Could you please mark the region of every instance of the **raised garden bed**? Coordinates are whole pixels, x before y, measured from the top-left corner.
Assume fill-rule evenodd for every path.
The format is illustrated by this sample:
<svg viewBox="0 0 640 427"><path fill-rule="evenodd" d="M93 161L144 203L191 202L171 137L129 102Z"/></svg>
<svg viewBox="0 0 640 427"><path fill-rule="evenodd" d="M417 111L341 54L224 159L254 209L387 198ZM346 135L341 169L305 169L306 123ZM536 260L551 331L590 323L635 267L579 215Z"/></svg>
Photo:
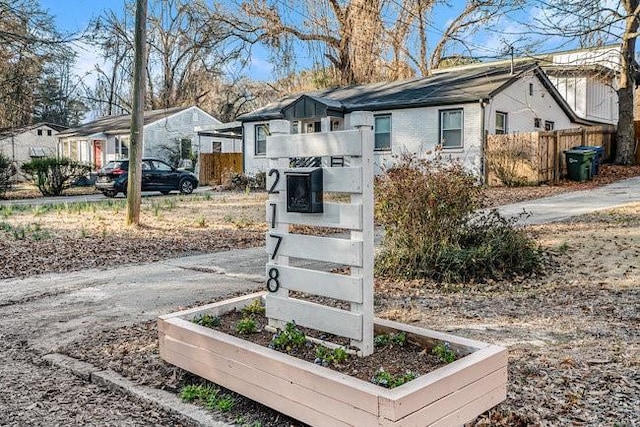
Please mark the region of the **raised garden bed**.
<svg viewBox="0 0 640 427"><path fill-rule="evenodd" d="M230 311L241 309L262 296L261 292L163 316L158 319L160 355L166 361L306 423L321 426L364 425L443 426L462 425L506 398L507 369L507 350L501 347L381 319L374 320L376 333L405 333L411 340L421 343L428 351L439 343L446 342L462 357L455 361L394 389L388 389L279 352L194 323L190 320L205 313L215 316L220 316Z"/></svg>

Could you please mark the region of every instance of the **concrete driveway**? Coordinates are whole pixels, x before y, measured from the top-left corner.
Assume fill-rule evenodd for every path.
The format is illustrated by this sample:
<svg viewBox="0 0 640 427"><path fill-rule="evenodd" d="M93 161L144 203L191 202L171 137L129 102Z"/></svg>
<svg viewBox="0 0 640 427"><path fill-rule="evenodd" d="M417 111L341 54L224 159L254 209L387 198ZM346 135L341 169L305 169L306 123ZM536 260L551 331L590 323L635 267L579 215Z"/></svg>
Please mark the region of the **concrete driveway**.
<svg viewBox="0 0 640 427"><path fill-rule="evenodd" d="M499 207L498 211L506 217L514 217L525 211L531 214L527 217L520 220L519 224L538 224L554 222L597 211L609 209L626 204L640 201L640 177L635 177L608 185L588 190L571 192L543 198L531 200Z"/></svg>

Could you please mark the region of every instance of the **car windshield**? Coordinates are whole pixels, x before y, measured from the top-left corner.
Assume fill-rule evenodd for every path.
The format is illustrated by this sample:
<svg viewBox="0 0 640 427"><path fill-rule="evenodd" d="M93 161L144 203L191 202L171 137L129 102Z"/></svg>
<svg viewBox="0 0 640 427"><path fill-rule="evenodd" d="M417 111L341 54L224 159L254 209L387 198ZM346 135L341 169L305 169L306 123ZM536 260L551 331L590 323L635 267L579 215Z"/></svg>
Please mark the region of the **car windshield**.
<svg viewBox="0 0 640 427"><path fill-rule="evenodd" d="M126 161L110 161L105 165L104 170L122 169L127 170L128 168L128 162Z"/></svg>

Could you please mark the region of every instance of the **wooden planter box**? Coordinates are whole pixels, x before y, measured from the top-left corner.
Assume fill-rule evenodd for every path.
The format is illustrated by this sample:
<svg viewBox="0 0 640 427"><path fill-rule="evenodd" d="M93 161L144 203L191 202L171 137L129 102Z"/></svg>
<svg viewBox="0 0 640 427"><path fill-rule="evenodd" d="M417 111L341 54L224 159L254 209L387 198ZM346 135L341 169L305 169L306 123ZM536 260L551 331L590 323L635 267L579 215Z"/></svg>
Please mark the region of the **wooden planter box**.
<svg viewBox="0 0 640 427"><path fill-rule="evenodd" d="M296 358L280 352L192 323L191 319L201 314L221 315L234 309L240 309L263 295L261 292L163 316L158 321L160 355L166 361L294 418L314 426L450 426L461 425L506 399L507 371L507 350L501 347L376 318L375 327L378 332L404 331L408 336L430 348L436 343L445 341L465 356L449 364L394 389L387 389Z"/></svg>

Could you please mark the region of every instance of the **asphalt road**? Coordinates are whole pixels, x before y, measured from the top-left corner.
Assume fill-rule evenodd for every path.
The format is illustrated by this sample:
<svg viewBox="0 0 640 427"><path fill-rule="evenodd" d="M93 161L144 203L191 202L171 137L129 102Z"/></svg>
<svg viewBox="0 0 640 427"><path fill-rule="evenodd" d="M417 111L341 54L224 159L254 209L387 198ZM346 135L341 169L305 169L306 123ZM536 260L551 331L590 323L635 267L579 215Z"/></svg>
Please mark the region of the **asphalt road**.
<svg viewBox="0 0 640 427"><path fill-rule="evenodd" d="M28 199L6 200L0 200L0 206L5 205L32 205L59 204L85 202L97 202L111 199L97 192L97 194L79 195L66 195L55 197L44 197ZM142 192L142 197L169 197L163 195L159 192ZM195 188L193 194L203 193L212 190L209 186ZM117 200L121 200L125 199L124 194L120 193L114 198ZM177 195L177 192L172 192L171 195Z"/></svg>

